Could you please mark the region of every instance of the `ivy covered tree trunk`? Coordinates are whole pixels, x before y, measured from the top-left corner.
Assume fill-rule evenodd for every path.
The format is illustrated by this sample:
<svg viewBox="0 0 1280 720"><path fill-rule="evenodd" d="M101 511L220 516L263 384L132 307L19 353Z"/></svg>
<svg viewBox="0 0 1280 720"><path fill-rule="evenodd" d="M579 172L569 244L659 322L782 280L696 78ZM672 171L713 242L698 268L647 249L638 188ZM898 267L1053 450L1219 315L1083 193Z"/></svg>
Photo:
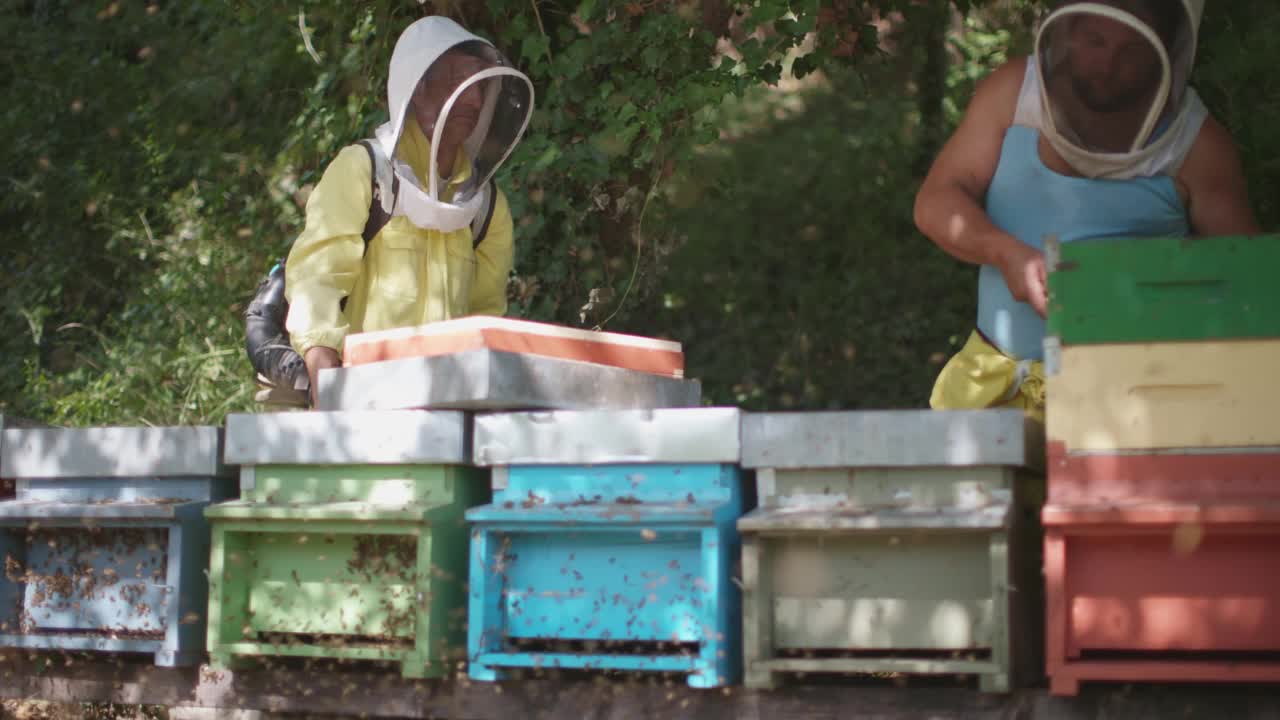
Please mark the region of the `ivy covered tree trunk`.
<svg viewBox="0 0 1280 720"><path fill-rule="evenodd" d="M944 111L949 52L948 34L953 18L951 3L938 0L925 0L913 4L907 12L908 31L912 36L913 46L919 48L922 56L916 78L921 139L914 165L915 175L925 174L946 138L946 119Z"/></svg>

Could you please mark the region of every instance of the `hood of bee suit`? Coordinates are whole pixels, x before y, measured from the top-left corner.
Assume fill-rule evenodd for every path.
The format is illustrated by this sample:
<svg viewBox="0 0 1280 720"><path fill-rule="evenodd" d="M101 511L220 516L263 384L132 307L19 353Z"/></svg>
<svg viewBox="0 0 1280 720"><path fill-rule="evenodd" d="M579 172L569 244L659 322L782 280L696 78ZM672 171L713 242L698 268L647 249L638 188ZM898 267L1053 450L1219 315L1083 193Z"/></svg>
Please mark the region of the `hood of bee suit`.
<svg viewBox="0 0 1280 720"><path fill-rule="evenodd" d="M1085 177L1121 179L1134 176L1144 160L1161 152L1187 119L1194 94L1188 83L1195 57L1204 0L1065 0L1042 23L1036 35L1034 59L1039 74L1043 122L1042 133L1059 154ZM1151 12L1165 3L1165 16Z"/></svg>
<svg viewBox="0 0 1280 720"><path fill-rule="evenodd" d="M391 213L407 217L415 226L449 232L468 226L480 208L484 188L521 139L534 109L534 88L528 77L514 68L492 44L445 17L433 16L414 21L400 36L393 51L388 74L387 96L390 119L376 130L378 142L400 183ZM468 168L453 167L453 176L466 178L444 198L438 162L441 140L452 112L471 113L459 99L475 86L482 98L474 128L462 145L463 158ZM431 128L421 128L430 143L430 159L425 177L420 180L402 153L407 123L418 123L413 107L414 95L423 96L420 86L434 88L443 100L438 108L432 108L435 121Z"/></svg>

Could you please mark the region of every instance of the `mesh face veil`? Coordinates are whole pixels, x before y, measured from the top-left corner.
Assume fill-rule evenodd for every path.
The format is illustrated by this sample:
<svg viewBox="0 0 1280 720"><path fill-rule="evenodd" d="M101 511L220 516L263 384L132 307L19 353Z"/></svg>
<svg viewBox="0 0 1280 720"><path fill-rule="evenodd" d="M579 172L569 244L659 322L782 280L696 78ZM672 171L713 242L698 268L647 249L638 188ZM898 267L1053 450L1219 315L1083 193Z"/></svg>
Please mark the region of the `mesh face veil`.
<svg viewBox="0 0 1280 720"><path fill-rule="evenodd" d="M513 150L527 126L533 110L534 92L530 79L515 69L491 43L470 33L446 17L426 17L411 24L400 37L393 52L388 80L389 122L377 128L376 135L401 184L393 214L405 216L417 226L449 232L468 226L479 210L483 189ZM418 122L414 108L414 97L438 99L420 112L431 118L431 125L422 128L431 143L431 156L426 179L421 182L409 165L396 154L408 122ZM472 128L460 145L470 174L448 194L443 191L439 156L447 130L459 126ZM463 168L452 167L452 176L461 176Z"/></svg>
<svg viewBox="0 0 1280 720"><path fill-rule="evenodd" d="M1066 0L1044 20L1037 34L1035 55L1040 81L1044 136L1063 157L1085 177L1123 178L1144 158L1161 150L1161 142L1177 134L1169 132L1187 119L1188 80L1194 60L1198 30L1204 0Z"/></svg>

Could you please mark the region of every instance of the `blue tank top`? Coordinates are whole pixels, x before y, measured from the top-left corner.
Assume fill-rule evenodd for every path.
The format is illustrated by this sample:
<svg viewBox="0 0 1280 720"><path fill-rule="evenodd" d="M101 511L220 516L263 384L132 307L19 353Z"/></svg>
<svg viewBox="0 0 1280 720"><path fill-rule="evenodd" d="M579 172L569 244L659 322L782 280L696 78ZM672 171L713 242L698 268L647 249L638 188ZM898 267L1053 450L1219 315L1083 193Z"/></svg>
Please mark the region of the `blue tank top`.
<svg viewBox="0 0 1280 720"><path fill-rule="evenodd" d="M986 211L995 225L1031 246L1043 250L1043 237L1056 234L1060 242L1111 237L1158 237L1185 236L1191 233L1186 210L1170 175L1123 180L1105 180L1065 176L1044 166L1038 150L1039 130L1015 124L1006 132L998 165L986 195ZM1013 300L1000 271L995 266L983 265L979 273L977 328L1001 351L1017 359L1042 360L1045 323L1030 305Z"/></svg>

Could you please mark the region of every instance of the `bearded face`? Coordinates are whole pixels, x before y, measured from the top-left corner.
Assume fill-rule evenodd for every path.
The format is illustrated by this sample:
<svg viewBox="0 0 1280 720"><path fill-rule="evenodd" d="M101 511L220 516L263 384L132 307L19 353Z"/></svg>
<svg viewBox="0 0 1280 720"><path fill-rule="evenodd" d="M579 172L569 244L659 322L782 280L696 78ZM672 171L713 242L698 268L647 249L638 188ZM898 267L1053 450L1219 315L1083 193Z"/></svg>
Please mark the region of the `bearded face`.
<svg viewBox="0 0 1280 720"><path fill-rule="evenodd" d="M1084 15L1074 19L1069 33L1066 57L1067 69L1074 94L1089 111L1097 113L1113 113L1149 107L1160 81L1162 69L1157 49L1136 28L1107 17L1092 15Z"/></svg>

